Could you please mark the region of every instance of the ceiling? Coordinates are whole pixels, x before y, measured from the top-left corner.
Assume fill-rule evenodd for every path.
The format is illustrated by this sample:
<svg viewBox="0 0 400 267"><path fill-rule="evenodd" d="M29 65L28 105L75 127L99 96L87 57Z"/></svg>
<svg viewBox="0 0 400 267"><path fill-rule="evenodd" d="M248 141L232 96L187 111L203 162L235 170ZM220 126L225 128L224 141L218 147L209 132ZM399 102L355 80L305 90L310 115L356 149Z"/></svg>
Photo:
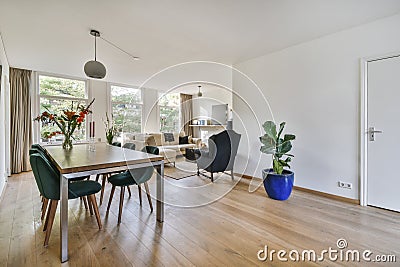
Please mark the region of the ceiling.
<svg viewBox="0 0 400 267"><path fill-rule="evenodd" d="M0 30L4 43L10 66L79 77L85 77L83 70L84 63L93 58L93 38L89 33L90 29L99 30L103 37L111 41L130 53L140 57L140 61L135 61L103 41L98 40L98 60L104 63L107 68L107 81L136 85L140 84L151 75L164 68L178 63L195 60L207 60L221 62L229 65L275 51L381 18L393 15L400 11L400 0L394 0L248 0L162 1L106 0L65 1L43 0L0 0Z"/></svg>

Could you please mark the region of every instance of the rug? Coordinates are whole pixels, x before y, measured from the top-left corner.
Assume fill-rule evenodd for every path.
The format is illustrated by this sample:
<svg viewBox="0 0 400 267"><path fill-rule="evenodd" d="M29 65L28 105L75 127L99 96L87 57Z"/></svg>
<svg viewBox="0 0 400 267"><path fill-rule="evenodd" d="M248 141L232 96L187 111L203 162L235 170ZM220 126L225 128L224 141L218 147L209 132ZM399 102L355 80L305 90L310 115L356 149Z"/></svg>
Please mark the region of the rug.
<svg viewBox="0 0 400 267"><path fill-rule="evenodd" d="M187 178L197 174L197 164L193 162L185 161L177 161L175 165L175 167L171 164L166 164L164 170L164 176L178 180L185 178Z"/></svg>

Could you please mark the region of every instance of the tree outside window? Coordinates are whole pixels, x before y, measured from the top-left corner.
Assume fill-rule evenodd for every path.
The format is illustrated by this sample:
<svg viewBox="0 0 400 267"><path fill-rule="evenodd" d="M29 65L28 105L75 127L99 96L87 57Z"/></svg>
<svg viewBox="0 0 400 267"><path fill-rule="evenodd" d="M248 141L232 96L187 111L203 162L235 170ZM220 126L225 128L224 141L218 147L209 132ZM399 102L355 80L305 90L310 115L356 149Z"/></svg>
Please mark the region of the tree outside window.
<svg viewBox="0 0 400 267"><path fill-rule="evenodd" d="M180 128L180 118L179 114L180 110L180 93L170 93L168 94L161 94L158 101L160 113L160 132L179 132Z"/></svg>
<svg viewBox="0 0 400 267"><path fill-rule="evenodd" d="M82 80L78 80L44 75L39 75L39 92L40 112L49 111L52 113L61 114L63 110L71 109L72 105L74 110L78 104L88 105L88 100L86 90L86 82ZM62 141L63 137L62 135L53 137L49 141L48 134L55 131L60 131L56 125L40 125L41 142L54 141ZM76 140L86 140L86 128L84 124L80 129L75 131L74 136Z"/></svg>
<svg viewBox="0 0 400 267"><path fill-rule="evenodd" d="M140 89L121 86L111 85L111 98L112 112L115 126L117 130L117 135L120 136L122 132L135 133L141 133L142 117L142 95Z"/></svg>

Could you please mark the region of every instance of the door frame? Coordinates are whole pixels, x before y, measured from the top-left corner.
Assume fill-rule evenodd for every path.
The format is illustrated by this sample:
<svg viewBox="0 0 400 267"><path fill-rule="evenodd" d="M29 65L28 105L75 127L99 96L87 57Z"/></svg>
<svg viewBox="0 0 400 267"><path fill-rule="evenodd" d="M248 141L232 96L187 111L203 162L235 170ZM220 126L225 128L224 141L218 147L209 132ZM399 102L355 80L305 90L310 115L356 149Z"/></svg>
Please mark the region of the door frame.
<svg viewBox="0 0 400 267"><path fill-rule="evenodd" d="M368 198L367 194L368 190L368 139L367 137L368 133L368 63L381 60L393 58L400 57L400 52L394 52L386 55L364 58L360 59L360 101L360 119L359 130L360 134L359 145L360 150L359 151L360 155L359 159L360 185L360 190L359 194L361 206L367 206L368 202Z"/></svg>

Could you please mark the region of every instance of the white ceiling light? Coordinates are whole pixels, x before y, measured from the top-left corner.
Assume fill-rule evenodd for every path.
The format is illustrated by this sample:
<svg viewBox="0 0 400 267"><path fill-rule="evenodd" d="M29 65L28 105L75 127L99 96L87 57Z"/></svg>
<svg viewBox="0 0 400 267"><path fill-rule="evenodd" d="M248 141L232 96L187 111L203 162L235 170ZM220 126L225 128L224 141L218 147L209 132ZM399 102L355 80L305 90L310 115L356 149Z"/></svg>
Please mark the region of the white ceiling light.
<svg viewBox="0 0 400 267"><path fill-rule="evenodd" d="M91 30L89 33L95 37L95 55L94 60L88 61L84 66L84 71L87 76L91 78L99 79L103 79L105 77L106 73L106 69L104 65L101 62L97 61L97 46L96 48L97 42L96 44L97 37L101 37L99 32L95 30Z"/></svg>
<svg viewBox="0 0 400 267"><path fill-rule="evenodd" d="M202 97L203 93L201 91L201 85L198 85L198 89L199 88L197 96L200 97Z"/></svg>

